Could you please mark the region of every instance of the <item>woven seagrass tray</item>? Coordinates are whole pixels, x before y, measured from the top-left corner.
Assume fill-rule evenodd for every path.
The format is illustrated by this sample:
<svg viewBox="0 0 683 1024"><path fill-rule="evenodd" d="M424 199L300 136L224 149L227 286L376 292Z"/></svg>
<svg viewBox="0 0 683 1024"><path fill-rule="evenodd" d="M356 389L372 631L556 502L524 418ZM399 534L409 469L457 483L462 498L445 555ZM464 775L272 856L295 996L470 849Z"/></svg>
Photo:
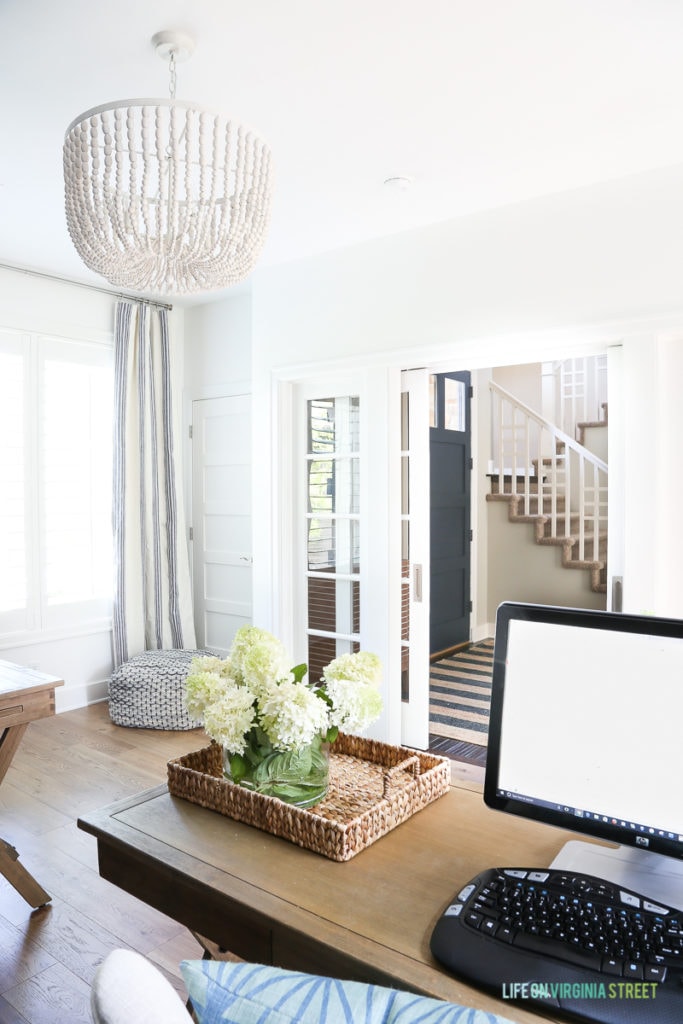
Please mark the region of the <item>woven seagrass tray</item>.
<svg viewBox="0 0 683 1024"><path fill-rule="evenodd" d="M271 797L252 792L225 779L222 770L222 750L216 743L168 762L168 786L170 793L256 827L337 861L347 861L447 791L450 784L450 761L446 758L341 733L331 748L329 789L324 801L309 809L298 808Z"/></svg>

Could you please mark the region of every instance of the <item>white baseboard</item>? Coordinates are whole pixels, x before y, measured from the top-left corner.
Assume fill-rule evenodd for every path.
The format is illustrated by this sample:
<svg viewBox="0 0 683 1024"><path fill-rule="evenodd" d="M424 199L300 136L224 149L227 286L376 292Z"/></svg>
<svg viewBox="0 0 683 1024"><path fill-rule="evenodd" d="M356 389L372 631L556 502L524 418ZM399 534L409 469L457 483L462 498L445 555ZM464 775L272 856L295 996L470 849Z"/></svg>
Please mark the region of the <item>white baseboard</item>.
<svg viewBox="0 0 683 1024"><path fill-rule="evenodd" d="M493 623L484 623L472 628L472 642L476 643L486 639L494 637L494 630L495 628Z"/></svg>
<svg viewBox="0 0 683 1024"><path fill-rule="evenodd" d="M108 696L108 679L101 681L93 682L79 686L67 686L57 688L55 692L56 714L77 709L106 700Z"/></svg>

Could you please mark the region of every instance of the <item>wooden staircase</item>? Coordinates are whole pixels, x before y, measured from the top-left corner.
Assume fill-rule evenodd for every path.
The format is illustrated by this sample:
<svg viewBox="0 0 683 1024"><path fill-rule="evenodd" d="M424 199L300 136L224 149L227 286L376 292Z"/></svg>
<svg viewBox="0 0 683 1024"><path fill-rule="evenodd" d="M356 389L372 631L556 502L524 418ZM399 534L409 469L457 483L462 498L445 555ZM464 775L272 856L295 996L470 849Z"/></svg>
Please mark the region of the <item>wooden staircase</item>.
<svg viewBox="0 0 683 1024"><path fill-rule="evenodd" d="M579 515L570 513L570 533L554 536L551 531L550 498L541 498L542 506L539 512L539 497L532 495L529 510L525 511L524 495L512 489L512 481L509 476L504 478L502 492L500 488L500 477L491 475L491 492L486 497L487 501L505 501L508 505L508 520L513 523L529 524L533 526L533 540L540 545L555 546L561 548L561 564L563 568L589 571L590 577L590 589L597 593L607 593L607 531L601 531L598 536L598 558L580 558ZM584 538L588 545L593 546L593 534L585 533ZM539 478L530 478L531 485L537 487ZM561 500L559 510L564 513L564 499Z"/></svg>
<svg viewBox="0 0 683 1024"><path fill-rule="evenodd" d="M497 407L494 451L490 473L491 491L486 497L491 502L507 501L509 522L532 525L534 543L561 548L561 567L588 572L592 592L607 593L607 466L580 443L564 434L492 382L491 387ZM606 406L605 419L576 425L582 441L588 427L606 425Z"/></svg>

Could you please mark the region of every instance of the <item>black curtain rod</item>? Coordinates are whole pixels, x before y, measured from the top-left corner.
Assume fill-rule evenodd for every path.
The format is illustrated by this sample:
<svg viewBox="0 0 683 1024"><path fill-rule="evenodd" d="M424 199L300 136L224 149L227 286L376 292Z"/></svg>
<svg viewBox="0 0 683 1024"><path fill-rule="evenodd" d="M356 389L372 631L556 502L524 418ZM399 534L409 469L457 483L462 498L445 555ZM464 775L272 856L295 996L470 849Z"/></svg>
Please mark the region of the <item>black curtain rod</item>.
<svg viewBox="0 0 683 1024"><path fill-rule="evenodd" d="M133 302L138 302L169 310L173 309L172 305L159 301L112 291L103 287L78 281L47 273L0 263L0 269L7 270L61 283L65 283L75 287L79 287L105 294L113 298Z"/></svg>

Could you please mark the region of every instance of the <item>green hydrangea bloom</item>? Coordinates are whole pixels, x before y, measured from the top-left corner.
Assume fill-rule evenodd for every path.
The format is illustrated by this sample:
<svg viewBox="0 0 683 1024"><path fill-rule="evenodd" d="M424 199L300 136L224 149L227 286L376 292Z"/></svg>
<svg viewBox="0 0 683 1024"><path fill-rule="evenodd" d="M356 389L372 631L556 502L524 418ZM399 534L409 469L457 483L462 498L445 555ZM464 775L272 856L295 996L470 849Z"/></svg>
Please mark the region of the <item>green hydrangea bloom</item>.
<svg viewBox="0 0 683 1024"><path fill-rule="evenodd" d="M246 748L246 737L256 722L255 700L254 695L244 686L232 684L225 688L221 697L206 707L204 715L204 726L208 735L232 754L242 754Z"/></svg>

